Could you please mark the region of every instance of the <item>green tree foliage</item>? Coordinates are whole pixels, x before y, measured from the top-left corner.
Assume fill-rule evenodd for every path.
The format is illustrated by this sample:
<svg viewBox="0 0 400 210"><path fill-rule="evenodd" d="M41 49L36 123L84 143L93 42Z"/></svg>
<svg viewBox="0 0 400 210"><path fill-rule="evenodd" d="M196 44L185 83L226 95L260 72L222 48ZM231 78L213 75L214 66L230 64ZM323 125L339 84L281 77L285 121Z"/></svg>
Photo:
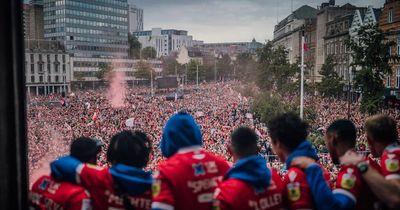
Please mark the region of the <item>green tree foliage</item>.
<svg viewBox="0 0 400 210"><path fill-rule="evenodd" d="M256 82L259 87L264 90L270 90L274 89L281 93L293 90L293 86L296 82L295 76L299 69L297 64L290 64L287 58L288 52L281 45L277 48L273 48L272 42L268 42L258 53L258 69L257 78Z"/></svg>
<svg viewBox="0 0 400 210"><path fill-rule="evenodd" d="M196 61L193 60L192 59L188 65L188 80L194 82L196 82L197 66ZM205 71L205 70L204 66L199 64L198 66L199 78L199 82L200 82L206 79L205 76L206 76Z"/></svg>
<svg viewBox="0 0 400 210"><path fill-rule="evenodd" d="M322 80L317 86L317 88L320 93L323 97L337 97L343 90L343 84L341 83L341 79L337 73L334 69L335 64L332 56L328 56L326 59L324 64L323 64L319 73L322 75Z"/></svg>
<svg viewBox="0 0 400 210"><path fill-rule="evenodd" d="M136 65L136 71L134 71L134 77L137 78L150 80L151 78L151 71L153 71L153 80L154 78L154 71L150 64L143 60L140 60Z"/></svg>
<svg viewBox="0 0 400 210"><path fill-rule="evenodd" d="M384 34L377 26L368 25L363 27L358 31L358 35L353 39L349 41L349 45L352 51L353 62L352 65L358 69L355 75L355 86L360 89L362 93L361 107L361 111L365 113L373 114L379 111L383 104L383 92L384 88L383 77L387 74L391 74L391 68L389 64L390 59L396 59L390 55L389 51L394 43L387 41Z"/></svg>
<svg viewBox="0 0 400 210"><path fill-rule="evenodd" d="M170 53L170 55L162 58L163 64L163 73L164 75L168 75L183 74L185 69L184 70L184 66L183 66L176 61L177 55L176 51L175 53Z"/></svg>
<svg viewBox="0 0 400 210"><path fill-rule="evenodd" d="M108 63L102 62L100 63L99 64L99 69L96 73L96 77L100 80L104 80L108 75L111 71L112 70L111 66Z"/></svg>
<svg viewBox="0 0 400 210"><path fill-rule="evenodd" d="M243 82L251 82L255 80L256 79L257 69L257 62L253 59L253 55L249 53L242 53L237 56L235 64L235 70L236 78L237 78Z"/></svg>
<svg viewBox="0 0 400 210"><path fill-rule="evenodd" d="M142 49L141 54L143 55L141 55L143 59L155 59L157 55L157 54L156 50L152 47L148 46L150 47L146 47Z"/></svg>
<svg viewBox="0 0 400 210"><path fill-rule="evenodd" d="M139 59L140 57L141 44L138 40L136 36L130 33L128 33L128 41L129 47L128 52L129 58L134 59Z"/></svg>
<svg viewBox="0 0 400 210"><path fill-rule="evenodd" d="M229 55L228 54L224 54L223 56L222 54L222 58L218 59L217 64L217 76L220 77L224 77L222 78L228 77L232 75L233 75L233 68L231 63L231 59Z"/></svg>
<svg viewBox="0 0 400 210"><path fill-rule="evenodd" d="M264 92L255 97L255 98L251 108L252 110L260 120L262 122L266 123L278 115L283 113L292 111L289 105L283 103L280 97L274 95L270 92Z"/></svg>

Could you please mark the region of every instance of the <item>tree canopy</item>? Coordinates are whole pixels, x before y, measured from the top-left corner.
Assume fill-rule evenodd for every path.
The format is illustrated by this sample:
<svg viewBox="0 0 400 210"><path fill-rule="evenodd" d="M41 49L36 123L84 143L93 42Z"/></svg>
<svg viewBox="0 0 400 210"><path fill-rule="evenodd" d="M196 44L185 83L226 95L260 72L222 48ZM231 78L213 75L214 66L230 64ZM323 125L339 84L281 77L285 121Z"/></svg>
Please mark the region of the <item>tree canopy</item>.
<svg viewBox="0 0 400 210"><path fill-rule="evenodd" d="M337 73L334 69L335 64L332 56L328 56L326 59L324 64L323 64L319 73L320 73L322 77L322 81L317 85L317 88L320 94L324 97L337 97L343 90L343 84L341 83L341 79Z"/></svg>
<svg viewBox="0 0 400 210"><path fill-rule="evenodd" d="M142 49L141 53L142 55L141 54L142 59L155 59L157 55L157 54L156 50L152 47L148 46L150 47L146 47Z"/></svg>
<svg viewBox="0 0 400 210"><path fill-rule="evenodd" d="M140 57L141 44L138 40L136 36L130 33L128 33L128 41L129 47L128 52L129 58L134 59L139 59Z"/></svg>

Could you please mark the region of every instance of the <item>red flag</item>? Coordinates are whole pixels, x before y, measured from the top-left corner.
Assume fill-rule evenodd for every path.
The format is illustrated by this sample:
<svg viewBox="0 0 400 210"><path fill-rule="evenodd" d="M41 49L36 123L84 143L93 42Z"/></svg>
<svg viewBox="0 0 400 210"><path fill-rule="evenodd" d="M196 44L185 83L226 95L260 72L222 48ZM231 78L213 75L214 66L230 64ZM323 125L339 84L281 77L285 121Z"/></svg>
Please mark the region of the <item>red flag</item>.
<svg viewBox="0 0 400 210"><path fill-rule="evenodd" d="M305 41L303 47L303 48L306 53L309 49L308 46L308 45Z"/></svg>

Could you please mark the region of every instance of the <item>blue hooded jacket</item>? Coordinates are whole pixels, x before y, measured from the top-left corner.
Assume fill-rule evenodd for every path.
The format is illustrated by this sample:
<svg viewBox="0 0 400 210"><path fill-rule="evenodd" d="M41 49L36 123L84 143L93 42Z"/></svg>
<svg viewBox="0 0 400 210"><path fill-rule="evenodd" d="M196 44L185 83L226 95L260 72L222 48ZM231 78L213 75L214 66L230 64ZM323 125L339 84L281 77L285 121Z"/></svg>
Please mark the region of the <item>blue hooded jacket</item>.
<svg viewBox="0 0 400 210"><path fill-rule="evenodd" d="M290 165L293 159L297 157L308 157L313 159L317 161L319 160L319 158L316 151L313 147L311 143L307 140L306 140L299 144L295 150L291 152L287 158L286 163L286 168L290 169Z"/></svg>
<svg viewBox="0 0 400 210"><path fill-rule="evenodd" d="M153 179L151 173L143 171L144 170L122 164L116 164L110 168L109 171L113 178L120 184L119 186L130 195L133 196L140 195L145 192L152 188ZM50 165L51 171L51 175L55 178L59 180L68 181L73 183L77 183L76 178L76 168L82 163L78 160L70 156L66 156L54 161Z"/></svg>
<svg viewBox="0 0 400 210"><path fill-rule="evenodd" d="M245 182L250 184L257 189L262 189L269 186L271 179L271 173L270 169L266 165L266 160L262 157L258 155L253 155L248 157L247 157L236 162L234 166L229 170L225 177L226 179L230 178L234 178Z"/></svg>
<svg viewBox="0 0 400 210"><path fill-rule="evenodd" d="M168 158L175 154L179 149L196 145L201 146L202 144L202 135L199 127L192 116L188 114L183 112L179 112L171 117L167 122L164 128L160 145L161 149L161 152L164 157Z"/></svg>

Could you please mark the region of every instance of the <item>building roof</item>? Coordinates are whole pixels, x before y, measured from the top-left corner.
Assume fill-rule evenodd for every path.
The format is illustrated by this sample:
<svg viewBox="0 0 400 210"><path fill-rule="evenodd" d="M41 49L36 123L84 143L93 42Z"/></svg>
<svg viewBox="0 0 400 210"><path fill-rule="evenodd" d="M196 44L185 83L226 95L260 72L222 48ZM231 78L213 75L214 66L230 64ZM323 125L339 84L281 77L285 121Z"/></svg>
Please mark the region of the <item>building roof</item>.
<svg viewBox="0 0 400 210"><path fill-rule="evenodd" d="M291 14L284 19L279 22L275 27L275 31L283 27L288 23L294 19L307 19L316 18L319 10L307 5L304 5L299 8L291 13Z"/></svg>

